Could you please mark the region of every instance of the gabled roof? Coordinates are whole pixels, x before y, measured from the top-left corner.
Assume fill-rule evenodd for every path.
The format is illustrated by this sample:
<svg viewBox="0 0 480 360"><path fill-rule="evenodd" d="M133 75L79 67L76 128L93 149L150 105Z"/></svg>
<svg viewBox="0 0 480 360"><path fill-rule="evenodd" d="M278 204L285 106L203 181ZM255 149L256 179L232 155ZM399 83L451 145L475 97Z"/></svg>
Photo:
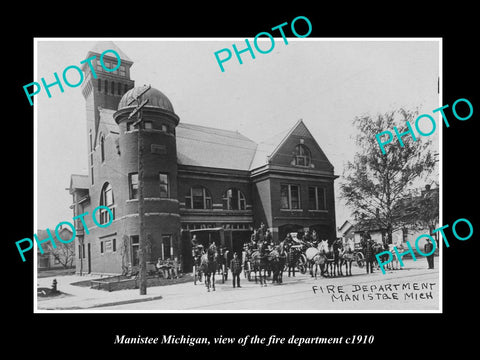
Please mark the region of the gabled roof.
<svg viewBox="0 0 480 360"><path fill-rule="evenodd" d="M71 176L70 183L70 187L65 190L69 190L70 195L71 194L77 189L86 189L88 190L90 186L89 180L89 176L88 175L78 174L72 174Z"/></svg>
<svg viewBox="0 0 480 360"><path fill-rule="evenodd" d="M347 220L345 220L343 224L339 227L338 226L338 231L344 233L346 233L353 228L354 228L354 225Z"/></svg>
<svg viewBox="0 0 480 360"><path fill-rule="evenodd" d="M89 179L88 175L78 174L72 174L71 177L70 188L73 189L89 189Z"/></svg>
<svg viewBox="0 0 480 360"><path fill-rule="evenodd" d="M317 149L327 161L329 165L333 167L316 141L304 123L300 118L292 128L277 134L270 138L265 140L258 144L257 150L249 169L252 170L262 166L268 164L270 158L274 156L290 136L295 136L312 139Z"/></svg>
<svg viewBox="0 0 480 360"><path fill-rule="evenodd" d="M238 132L190 124L180 123L176 129L177 154L178 164L185 165L220 168L239 170L248 170L252 159L254 155L257 144L248 138Z"/></svg>

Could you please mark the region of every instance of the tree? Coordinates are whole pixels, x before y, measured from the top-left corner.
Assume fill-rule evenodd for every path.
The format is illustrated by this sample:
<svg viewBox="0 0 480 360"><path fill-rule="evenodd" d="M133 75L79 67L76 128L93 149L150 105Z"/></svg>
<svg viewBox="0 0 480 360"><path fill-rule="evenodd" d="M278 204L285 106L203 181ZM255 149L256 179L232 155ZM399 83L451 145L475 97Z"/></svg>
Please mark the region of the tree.
<svg viewBox="0 0 480 360"><path fill-rule="evenodd" d="M74 241L66 244L64 243L57 244L57 246L54 250L51 246L50 249L51 253L56 260L65 268L69 268L73 267L73 263L75 258L75 254Z"/></svg>
<svg viewBox="0 0 480 360"><path fill-rule="evenodd" d="M413 188L414 181L428 175L434 170L436 161L434 155L428 148L431 142L428 138L417 136L415 142L410 134L402 136L403 148L398 142L394 142L385 148L387 153L383 154L376 139L376 135L386 130L393 131L393 126L397 127L399 133L405 133L408 129L406 123L413 124L418 112L400 108L400 109L377 115L375 119L368 115L354 118L353 124L359 131L354 143L360 148L355 154L353 162L348 162L344 171L344 177L340 187L342 196L346 201L346 205L353 209L353 213L359 225L374 224L386 231L387 243L392 243L392 233L404 226L406 219L402 210L402 201Z"/></svg>
<svg viewBox="0 0 480 360"><path fill-rule="evenodd" d="M421 230L428 229L428 233L438 241L438 233L433 234L433 231L437 228L439 221L439 189L437 183L437 187L432 189L431 185L427 185L425 190L421 191L421 195L406 200L402 205L404 207L403 211L404 215L404 221L409 224L411 229Z"/></svg>

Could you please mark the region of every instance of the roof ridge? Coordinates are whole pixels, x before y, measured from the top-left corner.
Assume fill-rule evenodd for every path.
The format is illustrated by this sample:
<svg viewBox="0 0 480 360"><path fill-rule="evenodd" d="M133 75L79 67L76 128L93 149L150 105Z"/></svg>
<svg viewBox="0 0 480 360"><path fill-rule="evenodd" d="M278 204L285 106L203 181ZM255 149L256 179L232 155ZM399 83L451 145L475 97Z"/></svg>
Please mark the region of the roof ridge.
<svg viewBox="0 0 480 360"><path fill-rule="evenodd" d="M92 49L88 51L94 53L98 53L100 54L107 50L112 50L116 51L119 55L121 59L131 63L133 62L125 53L122 49L120 49L116 43L110 40L101 40L96 42Z"/></svg>
<svg viewBox="0 0 480 360"><path fill-rule="evenodd" d="M216 128L208 126L194 124L182 123L184 122L178 124L178 126L186 128L192 127L196 128L197 131L201 131L201 129L210 130L221 132L222 133L215 133L215 135L221 136L229 138L233 138L239 140L247 141L253 143L257 145L257 143L243 134L238 131L228 130L226 129ZM235 137L229 136L228 137L225 133L233 134L237 135ZM208 132L211 134L214 132Z"/></svg>

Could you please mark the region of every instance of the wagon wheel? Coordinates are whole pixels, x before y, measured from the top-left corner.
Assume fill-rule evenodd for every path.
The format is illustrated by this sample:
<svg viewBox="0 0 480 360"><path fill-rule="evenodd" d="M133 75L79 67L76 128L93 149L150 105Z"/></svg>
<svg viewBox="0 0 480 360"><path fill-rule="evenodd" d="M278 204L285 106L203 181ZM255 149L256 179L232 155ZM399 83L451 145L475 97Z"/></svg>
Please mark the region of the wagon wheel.
<svg viewBox="0 0 480 360"><path fill-rule="evenodd" d="M365 259L364 258L363 254L361 252L357 252L355 255L355 260L358 266L358 267L363 268Z"/></svg>

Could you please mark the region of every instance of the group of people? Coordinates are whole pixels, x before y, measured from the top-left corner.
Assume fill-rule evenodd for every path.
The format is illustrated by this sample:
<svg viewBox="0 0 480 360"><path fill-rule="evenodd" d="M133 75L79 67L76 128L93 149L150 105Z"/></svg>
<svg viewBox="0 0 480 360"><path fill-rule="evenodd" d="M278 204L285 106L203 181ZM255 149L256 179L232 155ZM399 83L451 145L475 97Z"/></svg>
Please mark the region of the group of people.
<svg viewBox="0 0 480 360"><path fill-rule="evenodd" d="M162 260L160 257L155 265L156 268L158 273L162 273L164 278L167 279L175 279L181 277L181 267L177 257L174 257L173 260L169 258Z"/></svg>
<svg viewBox="0 0 480 360"><path fill-rule="evenodd" d="M242 259L237 252L234 252L231 259L228 264L231 272L232 272L232 286L240 288L240 275L243 269ZM200 266L201 262L201 257L204 253L204 246L196 240L196 235L193 235L191 242L192 242L192 251L193 261L196 266ZM229 251L225 248L221 248L217 250L216 246L214 242L210 242L209 247L213 252L217 252L221 265L225 261L231 257L225 252Z"/></svg>

